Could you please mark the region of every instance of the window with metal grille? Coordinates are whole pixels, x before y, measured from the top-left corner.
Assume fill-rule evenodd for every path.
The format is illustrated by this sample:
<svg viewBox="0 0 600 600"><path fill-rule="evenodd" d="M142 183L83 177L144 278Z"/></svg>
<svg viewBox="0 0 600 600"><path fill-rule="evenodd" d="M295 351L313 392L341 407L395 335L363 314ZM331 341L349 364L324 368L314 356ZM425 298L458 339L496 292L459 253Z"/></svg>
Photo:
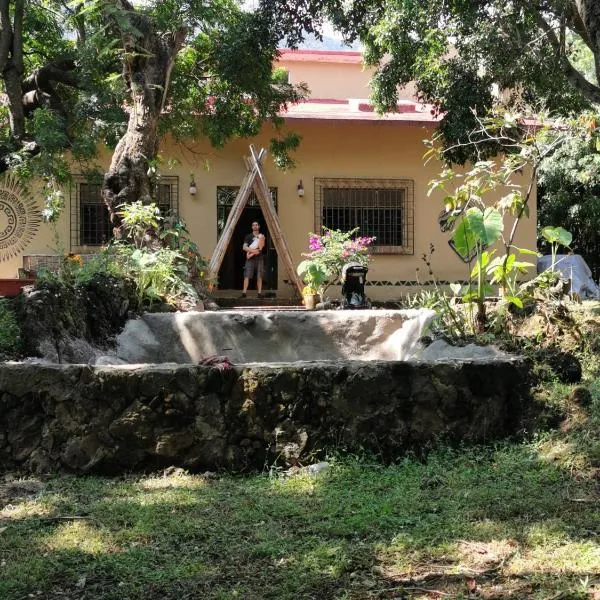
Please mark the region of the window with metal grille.
<svg viewBox="0 0 600 600"><path fill-rule="evenodd" d="M232 208L240 188L237 186L217 186L217 236L219 238L224 228L229 214ZM258 198L253 189L248 196L247 205L253 207L261 207ZM277 188L269 188L272 201L276 211L278 204L278 195Z"/></svg>
<svg viewBox="0 0 600 600"><path fill-rule="evenodd" d="M357 227L361 236L376 237L371 251L376 254L413 254L414 250L413 234L414 224L414 183L410 180L330 179L317 178L315 182L315 226L317 231L321 231L323 227L345 231L349 231Z"/></svg>
<svg viewBox="0 0 600 600"><path fill-rule="evenodd" d="M100 246L108 243L113 236L113 227L110 221L109 214L101 195L102 184L98 183L91 183L79 176L75 176L71 191L71 249L83 246ZM177 217L179 212L178 199L179 184L178 177L169 176L169 177L162 176L156 190L156 196L155 201L164 219L170 216Z"/></svg>

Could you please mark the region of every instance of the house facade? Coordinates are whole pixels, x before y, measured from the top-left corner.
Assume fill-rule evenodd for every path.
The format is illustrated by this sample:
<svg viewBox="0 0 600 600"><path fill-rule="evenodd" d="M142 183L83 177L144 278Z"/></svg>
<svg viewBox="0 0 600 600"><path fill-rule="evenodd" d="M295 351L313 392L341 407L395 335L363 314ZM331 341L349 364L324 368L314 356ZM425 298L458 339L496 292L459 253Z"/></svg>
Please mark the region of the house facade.
<svg viewBox="0 0 600 600"><path fill-rule="evenodd" d="M306 82L311 90L310 100L288 108L285 127L303 137L295 156L296 168L286 172L278 170L268 155L263 168L292 259L297 265L308 248L308 234L324 227L346 230L359 226L361 235L376 237L368 279L368 294L372 299L393 300L431 278L421 257L435 247L431 265L438 281L466 280L469 269L448 245L448 233L441 233L437 218L442 208L442 194L427 196L428 182L438 176L443 166L433 160L424 165L424 140L433 137L437 121L429 107L414 101L412 89L404 90L396 114L379 116L368 101L370 72L363 68L359 52L285 50L280 57L279 66L287 70L291 83ZM243 157L249 154L249 145L268 148L274 130L267 124L259 136L250 140L237 140L218 151L201 141L182 145L165 138L160 151L165 162L174 158L177 166L162 173L157 200L161 209L180 214L203 255L210 258L246 171ZM65 191L67 207L58 224L58 250L50 226L40 223L31 226L28 239L1 255L0 274L2 278L15 277L19 268L34 269L56 263L57 251L91 255L110 239L111 228L100 195L100 187L75 173L74 185ZM242 288L243 238L250 230L252 221L259 220L268 239L266 287L284 299L294 293L289 277L277 254L257 201L251 199L238 223L220 269L218 287L220 293L234 293ZM535 197L530 208L530 217L522 222L515 242L518 247L536 248ZM0 209L0 231L7 228L5 215ZM196 184L196 194L190 193L192 174ZM102 164L109 166L110 154L102 156Z"/></svg>

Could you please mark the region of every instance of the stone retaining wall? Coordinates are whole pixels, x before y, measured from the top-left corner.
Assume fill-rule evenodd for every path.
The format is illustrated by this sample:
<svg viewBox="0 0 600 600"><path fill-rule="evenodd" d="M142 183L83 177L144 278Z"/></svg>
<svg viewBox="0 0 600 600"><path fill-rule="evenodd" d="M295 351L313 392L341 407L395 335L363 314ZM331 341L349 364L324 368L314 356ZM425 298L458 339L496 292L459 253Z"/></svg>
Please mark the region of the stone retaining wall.
<svg viewBox="0 0 600 600"><path fill-rule="evenodd" d="M406 362L323 362L270 365L240 365L224 371L211 367L184 365L142 365L97 367L86 365L48 365L12 363L0 364L0 469L24 468L36 472L68 471L112 473L174 465L193 470L224 468L239 471L262 468L267 464L291 465L325 449L342 448L349 451L369 450L389 461L408 448L421 448L432 440L479 442L500 438L518 431L527 397L526 373L522 361L507 361L421 364Z"/></svg>

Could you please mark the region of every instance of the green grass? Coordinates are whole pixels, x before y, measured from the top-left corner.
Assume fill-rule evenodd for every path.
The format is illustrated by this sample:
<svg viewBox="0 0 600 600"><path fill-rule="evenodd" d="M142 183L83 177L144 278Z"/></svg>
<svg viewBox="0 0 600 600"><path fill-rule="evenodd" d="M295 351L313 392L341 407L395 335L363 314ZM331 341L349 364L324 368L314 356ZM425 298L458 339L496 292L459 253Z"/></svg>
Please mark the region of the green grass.
<svg viewBox="0 0 600 600"><path fill-rule="evenodd" d="M595 319L581 339L571 343L584 362L585 385L592 395L592 405L584 408L568 400L572 387L549 377L538 390L539 399L565 417L560 427L524 442L429 452L426 462L408 457L389 467L361 457L333 458L329 469L314 478L305 472L275 472L243 477L224 475L209 479L183 473L108 478L59 476L38 480L0 479L0 600L43 599L53 600L318 599L466 599L599 600L600 589L600 319Z"/></svg>
<svg viewBox="0 0 600 600"><path fill-rule="evenodd" d="M565 467L563 459L548 455L549 438L534 443L432 453L425 464L409 458L389 467L358 459L334 460L330 469L314 478L304 473L209 479L183 474L115 479L60 477L45 480L35 498L13 499L0 513L0 598L8 600L27 598L109 599L258 598L430 598L433 589L456 598L467 597L470 580L483 597L583 598L600 583L600 514L594 481ZM18 491L19 481L8 484Z"/></svg>

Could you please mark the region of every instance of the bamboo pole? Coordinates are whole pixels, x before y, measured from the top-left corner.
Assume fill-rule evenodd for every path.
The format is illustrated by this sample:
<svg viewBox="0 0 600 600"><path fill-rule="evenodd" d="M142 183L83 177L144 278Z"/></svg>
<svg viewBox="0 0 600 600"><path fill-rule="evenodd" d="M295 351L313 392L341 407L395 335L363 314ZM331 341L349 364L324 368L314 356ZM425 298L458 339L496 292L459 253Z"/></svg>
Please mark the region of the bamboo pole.
<svg viewBox="0 0 600 600"><path fill-rule="evenodd" d="M250 191L254 189L279 258L283 261L290 280L301 294L302 288L302 282L294 267L290 253L281 228L279 219L272 202L269 188L262 169L264 160L266 156L266 150L262 149L257 153L254 145L250 145L250 157L243 157L247 171L228 217L227 221L215 248L208 267L209 278L212 280L216 279L235 227L247 203Z"/></svg>
<svg viewBox="0 0 600 600"><path fill-rule="evenodd" d="M255 167L256 175L253 181L253 185L269 230L279 257L282 261L288 273L289 279L296 287L301 295L303 286L300 278L297 274L284 236L281 228L279 219L274 207L267 182L261 167L260 156L256 154L254 147L250 146L252 166Z"/></svg>
<svg viewBox="0 0 600 600"><path fill-rule="evenodd" d="M228 246L230 242L235 228L247 203L250 192L253 186L257 171L261 169L262 163L266 155L266 151L261 149L254 164L250 165L250 163L246 160L247 171L230 212L224 228L218 241L208 266L209 279L214 280L218 277L218 273Z"/></svg>

